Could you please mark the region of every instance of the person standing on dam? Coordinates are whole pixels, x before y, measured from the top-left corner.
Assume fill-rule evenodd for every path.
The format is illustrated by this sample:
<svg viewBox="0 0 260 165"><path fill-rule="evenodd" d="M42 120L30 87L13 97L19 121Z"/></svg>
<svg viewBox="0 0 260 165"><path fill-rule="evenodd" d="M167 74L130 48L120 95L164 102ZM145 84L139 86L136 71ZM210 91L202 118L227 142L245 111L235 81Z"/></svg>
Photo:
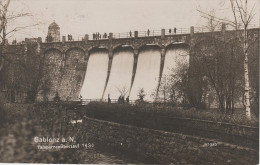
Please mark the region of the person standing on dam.
<svg viewBox="0 0 260 165"><path fill-rule="evenodd" d="M125 99L124 101L124 96L122 96L122 101L123 105L124 103Z"/></svg>
<svg viewBox="0 0 260 165"><path fill-rule="evenodd" d="M82 95L80 95L79 98L80 102L82 102Z"/></svg>
<svg viewBox="0 0 260 165"><path fill-rule="evenodd" d="M121 102L121 94L118 99L118 104L122 103Z"/></svg>
<svg viewBox="0 0 260 165"><path fill-rule="evenodd" d="M147 33L149 37L150 32L149 28L147 32Z"/></svg>
<svg viewBox="0 0 260 165"><path fill-rule="evenodd" d="M111 102L110 95L108 93L108 104L112 103Z"/></svg>
<svg viewBox="0 0 260 165"><path fill-rule="evenodd" d="M126 101L127 104L129 104L129 96L127 96Z"/></svg>
<svg viewBox="0 0 260 165"><path fill-rule="evenodd" d="M98 31L98 40L102 39L101 38L101 35Z"/></svg>

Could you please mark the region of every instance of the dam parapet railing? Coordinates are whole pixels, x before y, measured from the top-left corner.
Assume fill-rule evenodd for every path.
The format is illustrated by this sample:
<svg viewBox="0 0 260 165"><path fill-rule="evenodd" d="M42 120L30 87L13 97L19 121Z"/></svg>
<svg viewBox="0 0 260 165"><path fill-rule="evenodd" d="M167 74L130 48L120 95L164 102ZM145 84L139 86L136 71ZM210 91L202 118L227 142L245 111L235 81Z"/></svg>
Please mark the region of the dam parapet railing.
<svg viewBox="0 0 260 165"><path fill-rule="evenodd" d="M232 31L236 30L234 26L227 24L222 24L211 28L207 26L196 27L192 26L189 28L183 28L179 27L173 28L167 28L159 30L157 30L149 29L149 35L148 32L148 28L146 31L142 30L138 31L133 31L117 33L105 33L98 33L101 37L95 39L93 34L97 34L97 33L89 34L91 35L85 34L84 38L83 35L76 35L72 37L74 38L70 41L66 40L66 36L63 36L61 41L59 42L78 42L85 41L87 36L87 40L94 40L92 41L101 40L107 40L111 37L114 39L125 39L139 37L137 38L144 37L158 37L163 35L167 36L180 35L185 35L193 33L200 33L217 32L224 31L222 30L228 31ZM47 42L44 38L43 42L40 36L37 38L33 38L27 39L26 37L25 41L15 42L15 44L11 42L11 45L19 45L24 44L28 40L36 42L49 43L55 43L53 42ZM250 29L259 28L259 25L255 24L249 24L247 28ZM243 30L243 26L239 24L238 29L239 30ZM110 34L111 36L108 35Z"/></svg>
<svg viewBox="0 0 260 165"><path fill-rule="evenodd" d="M198 27L194 27L194 33L200 33L211 32L215 32L222 31L223 29L223 25L219 26L216 26L212 28L206 26ZM175 28L169 28L167 29L163 29L165 30L164 34L167 35L185 34L189 34L191 32L191 28L176 28L176 32L174 29ZM144 37L161 36L163 28L162 30L149 30L149 34L148 35L148 30L144 31L137 31L138 33L138 37ZM129 38L134 37L134 35L130 36L130 32L125 32L121 33L113 33L113 38ZM225 30L230 31L236 30L235 29L233 26L229 25L225 25ZM248 29L257 28L259 28L259 26L252 24L251 23L248 27ZM243 26L241 25L237 28L240 30L244 29L243 28Z"/></svg>
<svg viewBox="0 0 260 165"><path fill-rule="evenodd" d="M78 100L83 104L81 105L85 105L91 102L103 102L108 103L108 99L80 99L82 100ZM119 103L118 100L119 99L111 99L111 103L114 104L115 103ZM133 105L136 104L136 100L129 100L129 104ZM126 100L124 100L124 103L126 103Z"/></svg>
<svg viewBox="0 0 260 165"><path fill-rule="evenodd" d="M163 101L163 99L156 99L152 101L144 100L143 103L150 104L162 105L163 104L167 105L174 104L171 100L169 100ZM78 99L80 100L75 100L73 101L80 102L81 102L82 105L85 105L91 102L99 102L108 103L108 99ZM138 100L129 100L129 104L125 99L124 102L122 104L127 104L134 105L139 103L141 102L137 99ZM112 101L109 103L114 104L121 104L118 100L119 99L109 99Z"/></svg>
<svg viewBox="0 0 260 165"><path fill-rule="evenodd" d="M218 32L223 30L223 28L228 31L233 31L236 29L233 26L224 24L225 26L222 25L216 26L212 28L205 26L197 27L183 28L179 27L173 28L167 28L159 30L157 29L158 30L149 29L149 33L148 30L148 29L144 31L144 30L131 31L127 32L115 33L111 33L113 39L130 38L135 38L135 34L136 35L138 35L136 37L150 37L161 36L164 32L164 35L168 36L172 35L189 34L191 33L191 29L194 28L194 33L201 33L214 32ZM97 38L95 39L93 38L93 34L89 35L88 38L89 40L108 40L109 38L109 34L108 32L105 38L104 35L105 34L99 34L102 36L98 39ZM248 27L248 29L258 28L260 27L254 24L249 24ZM76 36L74 40L72 41L84 41L84 39L85 38ZM243 28L243 26L241 25L237 27L239 28L237 29L242 30Z"/></svg>

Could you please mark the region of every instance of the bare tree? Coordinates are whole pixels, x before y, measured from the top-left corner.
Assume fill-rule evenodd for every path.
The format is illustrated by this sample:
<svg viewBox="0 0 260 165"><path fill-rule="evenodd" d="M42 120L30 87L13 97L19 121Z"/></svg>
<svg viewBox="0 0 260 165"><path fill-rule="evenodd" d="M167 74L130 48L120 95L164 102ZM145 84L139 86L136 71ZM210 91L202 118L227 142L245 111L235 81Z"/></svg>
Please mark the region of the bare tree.
<svg viewBox="0 0 260 165"><path fill-rule="evenodd" d="M6 43L6 36L7 20L7 15L8 9L10 2L10 0L5 1L7 2L3 1L0 1L0 19L1 23L0 24L0 31L1 39L0 43L2 47L0 54L0 58L1 62L0 67L0 71L1 71L4 65L4 61L3 54L5 53L6 45L5 47Z"/></svg>
<svg viewBox="0 0 260 165"><path fill-rule="evenodd" d="M118 87L116 87L116 88L120 94L120 95L125 97L126 95L129 91L127 87L125 86L124 86L120 88Z"/></svg>
<svg viewBox="0 0 260 165"><path fill-rule="evenodd" d="M233 14L234 20L230 20L213 16L212 14L203 12L204 11L197 10L201 13L206 17L210 18L214 17L215 21L221 22L225 22L225 23L234 27L237 33L237 36L243 49L244 63L244 103L245 107L246 115L250 120L251 118L250 103L250 97L249 88L250 90L249 82L248 55L249 44L248 33L248 27L252 20L255 14L254 15L255 4L249 12L248 10L248 0L229 0L229 1L231 5L231 10ZM242 23L242 31L240 28L241 25L240 22Z"/></svg>
<svg viewBox="0 0 260 165"><path fill-rule="evenodd" d="M202 86L206 87L203 91L205 100L207 94L209 94L213 88L218 99L219 109L223 112L234 112L234 105L235 97L239 96L240 86L242 85L241 81L242 77L243 67L243 61L241 48L236 46L238 43L236 38L227 38L223 35L216 35L213 33L205 35L205 41L197 45L195 49L195 62L196 66L200 71L202 73L203 79L202 83L205 84Z"/></svg>
<svg viewBox="0 0 260 165"><path fill-rule="evenodd" d="M164 75L161 80L160 85L152 94L151 96L155 98L157 102L162 100L164 104L167 102L174 104L178 103L179 104L185 105L189 102L188 99L188 85L189 87L188 80L188 75L189 65L182 60L176 60L176 62L175 67L171 68L170 67L170 72L168 75Z"/></svg>
<svg viewBox="0 0 260 165"><path fill-rule="evenodd" d="M248 118L251 118L250 103L249 85L248 62L248 33L248 26L253 17L253 9L248 15L247 6L247 0L245 0L245 3L243 7L241 0L239 5L239 1L235 0L236 7L238 8L240 18L243 23L244 29L243 41L244 63L244 77L245 81L244 94L245 102L246 114ZM233 10L235 20L237 19L236 16L236 10L232 8L232 12ZM234 5L234 0L230 0L230 1L233 7ZM237 27L237 22L235 22L236 24Z"/></svg>
<svg viewBox="0 0 260 165"><path fill-rule="evenodd" d="M21 26L15 26L16 22L19 18L31 17L32 15L29 13L18 13L14 11L9 10L9 6L11 2L11 0L1 0L0 3L0 47L1 45L0 54L0 71L3 69L4 65L4 61L9 61L11 60L6 57L7 43L8 45L7 39L14 35L17 32L25 29L31 27L37 26L38 24L39 23L29 25ZM6 30L11 28L10 27L14 27L10 30ZM13 24L10 26L9 25Z"/></svg>

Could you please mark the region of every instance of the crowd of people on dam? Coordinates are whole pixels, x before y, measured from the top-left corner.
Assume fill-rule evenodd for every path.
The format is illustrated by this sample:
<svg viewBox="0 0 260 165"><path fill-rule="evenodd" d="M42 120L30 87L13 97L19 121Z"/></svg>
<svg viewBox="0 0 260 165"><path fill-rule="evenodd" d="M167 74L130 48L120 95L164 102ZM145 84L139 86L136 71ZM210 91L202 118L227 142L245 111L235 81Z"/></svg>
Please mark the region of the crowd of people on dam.
<svg viewBox="0 0 260 165"><path fill-rule="evenodd" d="M104 39L108 38L107 32L106 34L105 32L102 36L98 31L97 33L93 33L93 40L99 40L103 38Z"/></svg>
<svg viewBox="0 0 260 165"><path fill-rule="evenodd" d="M118 99L118 103L121 104L126 104L124 103L129 104L129 95L125 100L124 96L120 95Z"/></svg>

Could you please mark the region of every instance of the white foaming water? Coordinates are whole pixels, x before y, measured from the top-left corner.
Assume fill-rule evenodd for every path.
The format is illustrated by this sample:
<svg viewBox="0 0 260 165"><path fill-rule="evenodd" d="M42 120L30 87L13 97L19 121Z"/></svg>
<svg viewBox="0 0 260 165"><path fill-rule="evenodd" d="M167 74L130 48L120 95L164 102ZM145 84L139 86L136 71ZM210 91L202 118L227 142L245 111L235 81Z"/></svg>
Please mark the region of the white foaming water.
<svg viewBox="0 0 260 165"><path fill-rule="evenodd" d="M141 51L138 58L138 60L137 69L133 86L131 90L130 96L130 100L134 100L138 99L138 94L140 89L143 88L146 95L144 99L145 100L150 101L154 101L154 97L150 94L154 93L157 87L158 83L158 81L160 66L161 55L159 50L155 50L147 49L149 50Z"/></svg>
<svg viewBox="0 0 260 165"><path fill-rule="evenodd" d="M171 93L165 92L167 93L163 93L163 87L165 84L167 89L167 84L168 84L170 80L170 83L175 83L180 80L178 80L178 76L176 77L174 76L181 73L181 75L184 71L183 69L188 67L189 63L189 58L188 49L176 47L170 47L167 51L166 53L164 67L162 76L160 89L158 95L158 99L164 99L164 94L166 94L166 99L169 98Z"/></svg>
<svg viewBox="0 0 260 165"><path fill-rule="evenodd" d="M90 55L87 68L87 73L86 71L84 82L82 87L81 92L82 99L101 99L105 85L107 75L108 63L108 54L104 52L95 52Z"/></svg>
<svg viewBox="0 0 260 165"><path fill-rule="evenodd" d="M174 74L175 71L176 73L179 67L180 69L180 66L187 65L189 64L189 56L188 49L182 48L177 48L171 47L173 48L169 48L166 53L164 67L163 72L163 76L168 76L166 75Z"/></svg>
<svg viewBox="0 0 260 165"><path fill-rule="evenodd" d="M134 60L133 53L129 51L121 51L114 54L113 58L111 71L108 84L106 88L106 90L104 94L104 99L107 99L109 94L111 99L117 99L120 95L122 93L126 94L126 96L128 95L130 88L132 75L133 65Z"/></svg>

